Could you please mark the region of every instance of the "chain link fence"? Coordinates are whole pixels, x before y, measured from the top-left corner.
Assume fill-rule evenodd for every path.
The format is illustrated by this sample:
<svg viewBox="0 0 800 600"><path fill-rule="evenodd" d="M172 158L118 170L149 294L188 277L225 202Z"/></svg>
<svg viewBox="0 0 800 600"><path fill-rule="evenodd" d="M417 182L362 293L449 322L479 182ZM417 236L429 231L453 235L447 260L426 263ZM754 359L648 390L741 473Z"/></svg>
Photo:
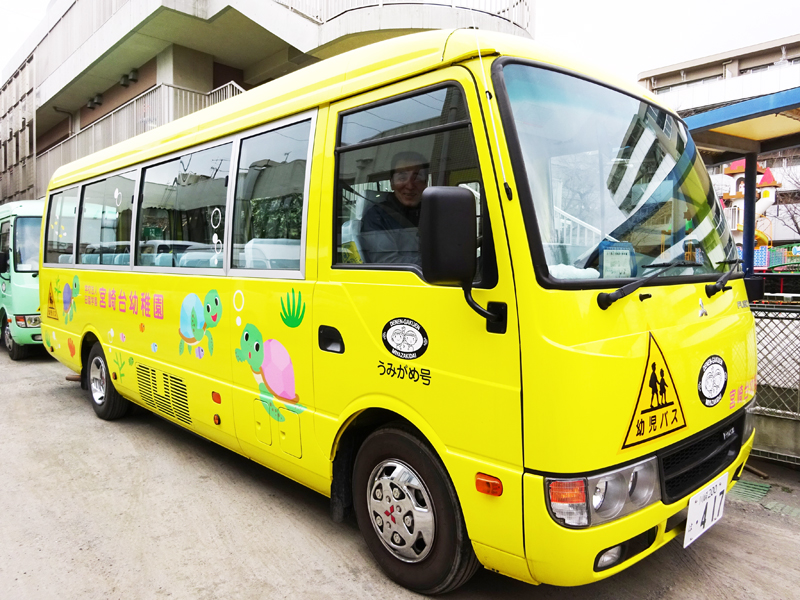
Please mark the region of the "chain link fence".
<svg viewBox="0 0 800 600"><path fill-rule="evenodd" d="M766 415L800 420L800 307L775 307L756 305L751 305L756 325L758 365L758 391L756 399L757 404L754 412Z"/></svg>

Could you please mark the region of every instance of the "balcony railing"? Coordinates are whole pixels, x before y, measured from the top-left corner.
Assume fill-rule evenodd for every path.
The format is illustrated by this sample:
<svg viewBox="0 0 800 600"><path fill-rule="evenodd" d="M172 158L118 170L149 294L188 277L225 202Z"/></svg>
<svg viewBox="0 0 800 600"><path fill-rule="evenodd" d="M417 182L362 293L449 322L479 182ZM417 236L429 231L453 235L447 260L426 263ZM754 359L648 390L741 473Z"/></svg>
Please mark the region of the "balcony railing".
<svg viewBox="0 0 800 600"><path fill-rule="evenodd" d="M372 7L379 7L394 4L414 4L448 6L455 8L471 9L501 17L526 30L530 24L531 14L531 0L446 0L436 1L414 0L275 0L280 4L318 23L325 23L351 10Z"/></svg>
<svg viewBox="0 0 800 600"><path fill-rule="evenodd" d="M158 85L104 116L66 140L38 155L36 174L36 197L41 197L45 194L50 178L59 167L73 161L212 105L237 95L245 91L234 82L230 82L208 93L198 92L166 84Z"/></svg>

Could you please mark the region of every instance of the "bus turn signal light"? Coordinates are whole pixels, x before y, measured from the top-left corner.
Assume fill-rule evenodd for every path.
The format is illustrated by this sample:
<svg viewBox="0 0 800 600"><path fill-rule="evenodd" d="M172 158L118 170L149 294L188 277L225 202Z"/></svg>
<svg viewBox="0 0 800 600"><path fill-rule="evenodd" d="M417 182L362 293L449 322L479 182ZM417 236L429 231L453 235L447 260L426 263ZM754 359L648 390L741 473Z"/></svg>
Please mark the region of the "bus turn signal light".
<svg viewBox="0 0 800 600"><path fill-rule="evenodd" d="M212 392L212 401L218 404L221 404L221 397L219 393L217 392Z"/></svg>
<svg viewBox="0 0 800 600"><path fill-rule="evenodd" d="M551 503L568 504L583 504L586 502L585 489L585 484L584 480L575 480L571 481L551 481L549 490Z"/></svg>
<svg viewBox="0 0 800 600"><path fill-rule="evenodd" d="M476 473L476 488L478 492L493 496L501 496L503 492L503 486L501 480L495 477L481 473Z"/></svg>

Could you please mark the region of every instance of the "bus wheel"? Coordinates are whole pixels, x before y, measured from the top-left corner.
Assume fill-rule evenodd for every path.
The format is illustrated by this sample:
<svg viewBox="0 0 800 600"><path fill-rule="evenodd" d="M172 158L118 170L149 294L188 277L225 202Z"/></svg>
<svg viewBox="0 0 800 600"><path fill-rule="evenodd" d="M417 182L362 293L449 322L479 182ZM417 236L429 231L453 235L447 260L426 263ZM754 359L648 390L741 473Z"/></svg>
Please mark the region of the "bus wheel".
<svg viewBox="0 0 800 600"><path fill-rule="evenodd" d="M353 472L353 496L356 515L361 532L373 556L387 575L400 585L423 594L439 594L453 590L467 582L479 567L469 539L457 496L444 466L431 448L415 434L397 427L389 426L379 429L368 436L358 451Z"/></svg>
<svg viewBox="0 0 800 600"><path fill-rule="evenodd" d="M15 361L22 359L25 354L25 347L15 342L11 335L9 323L4 323L3 328L3 337L4 343L11 359Z"/></svg>
<svg viewBox="0 0 800 600"><path fill-rule="evenodd" d="M88 364L88 389L94 410L98 417L105 420L113 420L125 416L130 409L131 403L120 395L113 385L105 357L100 343L96 341L89 355Z"/></svg>

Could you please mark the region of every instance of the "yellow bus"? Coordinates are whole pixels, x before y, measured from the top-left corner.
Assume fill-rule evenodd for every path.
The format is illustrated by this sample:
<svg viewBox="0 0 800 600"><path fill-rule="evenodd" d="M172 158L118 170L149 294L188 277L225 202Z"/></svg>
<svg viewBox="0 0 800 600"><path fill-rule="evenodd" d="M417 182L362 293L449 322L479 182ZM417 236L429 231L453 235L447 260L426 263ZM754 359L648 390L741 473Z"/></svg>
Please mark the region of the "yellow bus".
<svg viewBox="0 0 800 600"><path fill-rule="evenodd" d="M753 428L747 411L755 395L756 355L754 324L734 242L699 154L683 121L651 95L518 38L458 29L401 37L331 58L59 169L50 183L42 237L41 280L42 328L48 352L78 373L99 418L116 420L137 404L330 497L335 520L353 510L370 551L389 578L420 593L442 593L464 584L480 565L522 581L570 586L596 581L627 568L677 537L688 546L722 516L725 494L739 477L752 446Z"/></svg>

